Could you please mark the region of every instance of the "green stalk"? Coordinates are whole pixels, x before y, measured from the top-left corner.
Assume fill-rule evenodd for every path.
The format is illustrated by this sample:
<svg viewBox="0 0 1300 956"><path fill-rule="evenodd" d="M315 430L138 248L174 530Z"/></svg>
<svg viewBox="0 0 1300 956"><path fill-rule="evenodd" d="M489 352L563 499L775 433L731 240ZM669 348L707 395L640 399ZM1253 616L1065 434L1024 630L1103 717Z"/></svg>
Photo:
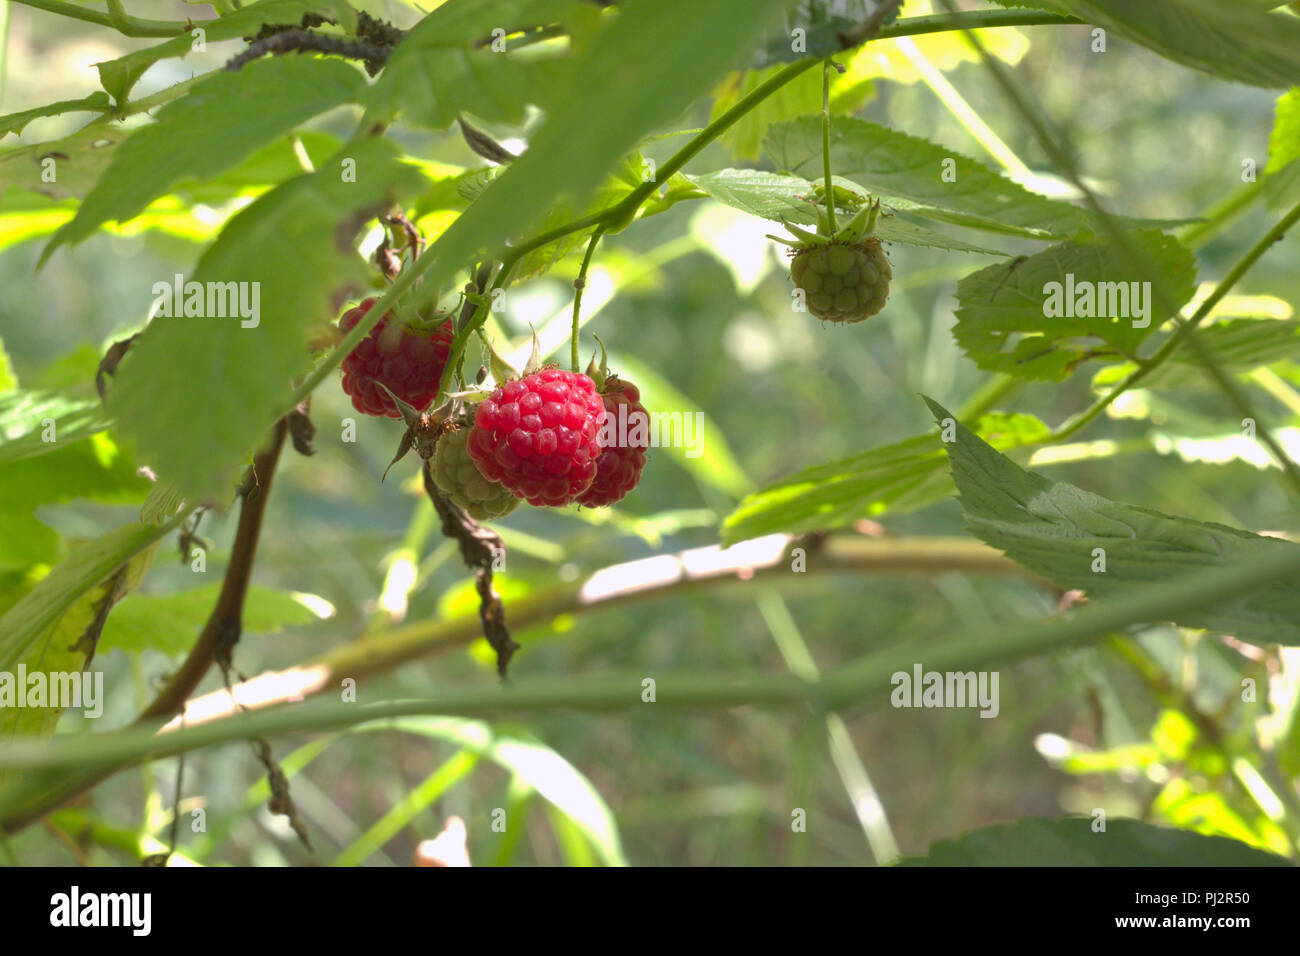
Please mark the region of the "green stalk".
<svg viewBox="0 0 1300 956"><path fill-rule="evenodd" d="M825 203L829 235L834 236L837 230L835 201L830 154L830 130L831 124L830 101L830 91L832 63L828 57L823 63L823 94L821 130L822 134L823 166Z"/></svg>
<svg viewBox="0 0 1300 956"><path fill-rule="evenodd" d="M1127 598L1089 605L1068 618L1028 622L1009 628L1002 625L922 649L913 646L893 647L867 655L814 682L790 676L735 678L729 675L692 673L659 677L659 686L672 691L661 695L657 706L674 710L720 709L736 706L786 708L816 701L835 711L890 691L892 674L909 670L920 658L931 671L977 670L1095 641L1135 623L1176 619L1186 612L1234 599L1300 571L1299 548L1257 555L1234 566L1210 568L1140 588ZM0 767L25 769L71 767L81 770L132 764L148 756L165 757L214 744L260 736L339 729L372 720L421 715L476 716L531 713L567 709L591 712L619 712L641 707L641 672L596 677L524 679L504 690L496 685L453 689L429 698L364 704L317 700L252 711L158 735L159 726L133 726L120 731L55 738L51 741L12 740L0 746ZM6 825L22 814L27 800L44 800L47 787L40 780L33 791L9 791L10 801L0 812L0 825Z"/></svg>
<svg viewBox="0 0 1300 956"><path fill-rule="evenodd" d="M64 16L116 29L125 36L136 38L171 37L188 31L190 23L182 21L167 21L143 19L124 15L115 16L59 0L13 0L17 3ZM203 20L195 25L203 26Z"/></svg>
<svg viewBox="0 0 1300 956"><path fill-rule="evenodd" d="M580 372L579 340L581 305L588 270L597 244L603 233L603 228L599 227L593 232L581 264L578 276L574 283L575 295L573 306L571 341L571 368L573 372Z"/></svg>

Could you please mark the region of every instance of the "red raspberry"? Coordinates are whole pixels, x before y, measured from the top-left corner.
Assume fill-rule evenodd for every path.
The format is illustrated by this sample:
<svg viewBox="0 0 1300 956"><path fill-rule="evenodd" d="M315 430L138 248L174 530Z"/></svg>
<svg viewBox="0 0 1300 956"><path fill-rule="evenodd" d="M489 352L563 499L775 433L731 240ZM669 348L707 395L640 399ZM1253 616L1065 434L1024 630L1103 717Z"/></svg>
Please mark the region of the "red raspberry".
<svg viewBox="0 0 1300 956"><path fill-rule="evenodd" d="M599 435L607 412L593 381L583 374L548 368L519 379L504 383L479 405L468 441L468 452L484 477L503 485L515 495L539 506L561 506L573 501L591 486L601 449Z"/></svg>
<svg viewBox="0 0 1300 956"><path fill-rule="evenodd" d="M577 499L580 504L595 507L608 506L621 500L638 484L646 462L646 449L649 445L649 415L639 400L639 390L630 383L611 377L607 382L602 398L607 415L602 436L602 450L598 459L596 476L589 489Z"/></svg>
<svg viewBox="0 0 1300 956"><path fill-rule="evenodd" d="M396 405L377 383L381 383L401 399L421 411L435 398L454 335L450 318L431 332L411 330L390 321L391 314L381 319L342 362L342 385L357 410L366 414L396 418L403 417ZM339 321L339 328L345 333L352 329L376 302L372 297L345 313Z"/></svg>

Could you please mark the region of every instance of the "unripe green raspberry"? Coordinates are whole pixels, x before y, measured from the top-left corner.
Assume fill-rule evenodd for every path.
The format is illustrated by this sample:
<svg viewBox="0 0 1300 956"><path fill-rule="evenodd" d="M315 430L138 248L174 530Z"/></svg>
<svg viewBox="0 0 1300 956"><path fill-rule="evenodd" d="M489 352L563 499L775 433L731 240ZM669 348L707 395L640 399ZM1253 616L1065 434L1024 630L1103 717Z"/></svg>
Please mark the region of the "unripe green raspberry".
<svg viewBox="0 0 1300 956"><path fill-rule="evenodd" d="M791 264L791 276L797 288L804 290L807 309L820 319L836 322L850 323L862 321L880 312L887 301L893 270L878 238L871 237L856 245L835 241L827 245L810 245L796 253Z"/></svg>
<svg viewBox="0 0 1300 956"><path fill-rule="evenodd" d="M519 501L505 486L483 477L467 451L470 428L462 427L456 431L445 433L438 439L432 462L432 471L435 483L444 494L476 520L483 521L504 517L517 508Z"/></svg>

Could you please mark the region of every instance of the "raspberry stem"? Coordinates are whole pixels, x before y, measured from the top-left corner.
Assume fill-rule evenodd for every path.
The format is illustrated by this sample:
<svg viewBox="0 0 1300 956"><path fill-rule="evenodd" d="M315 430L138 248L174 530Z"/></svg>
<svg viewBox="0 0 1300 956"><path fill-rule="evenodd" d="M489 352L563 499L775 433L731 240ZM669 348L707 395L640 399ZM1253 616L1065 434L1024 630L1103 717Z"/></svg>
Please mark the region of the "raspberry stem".
<svg viewBox="0 0 1300 956"><path fill-rule="evenodd" d="M823 63L822 133L823 167L826 216L829 234L833 236L837 231L834 187L832 177L830 153L830 132L831 118L829 105L832 62L828 56Z"/></svg>
<svg viewBox="0 0 1300 956"><path fill-rule="evenodd" d="M571 341L571 371L580 372L579 341L580 315L581 303L586 283L586 276L596 246L603 233L603 227L599 227L593 232L581 264L578 276L574 281L575 295L573 309Z"/></svg>

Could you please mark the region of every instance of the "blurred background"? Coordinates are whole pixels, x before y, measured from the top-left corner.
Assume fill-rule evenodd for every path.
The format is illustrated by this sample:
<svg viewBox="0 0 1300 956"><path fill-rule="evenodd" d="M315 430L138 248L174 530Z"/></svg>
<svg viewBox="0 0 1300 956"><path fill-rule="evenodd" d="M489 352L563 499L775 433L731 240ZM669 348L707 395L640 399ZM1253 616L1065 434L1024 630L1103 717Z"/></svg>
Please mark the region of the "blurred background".
<svg viewBox="0 0 1300 956"><path fill-rule="evenodd" d="M245 744L193 753L186 764L180 858L212 864L407 864L452 814L465 820L473 863L871 864L983 825L1097 809L1231 836L1285 853L1295 851L1268 810L1233 771L1234 756L1257 753L1281 732L1262 707L1238 701L1242 674L1287 681L1293 699L1300 660L1171 628L1152 628L1122 641L1003 667L998 719L967 710L895 710L882 698L844 713L848 736L888 818L864 835L841 772L801 717L744 707L685 715L647 707L612 716L555 714L512 725L443 721L392 732L272 740L317 851L310 855L265 807L264 772ZM718 542L720 524L745 494L802 468L924 433L933 426L919 392L955 410L987 380L951 338L956 279L993 261L980 255L893 246L893 290L885 312L865 324L838 329L791 310L789 274L772 226L706 201L690 201L602 241L589 278L583 361L601 336L614 370L641 386L650 406L703 411L714 427L699 458L653 448L642 485L610 514L522 508L500 523L511 557L500 583L506 604L611 564ZM313 397L317 455L284 454L253 580L266 591L264 616L246 629L235 662L246 675L289 665L372 632L473 607L468 574L437 530L408 460L379 482L401 435L399 424L356 415L334 376ZM822 669L892 644L925 649L968 628L1040 619L1055 612L1061 596L1025 581L949 573L927 576L808 574L664 597L518 630L514 675L600 676L603 672L778 674L788 669L778 645L804 645ZM1243 159L1265 166L1275 94L1213 80L1110 36L1105 53L1092 53L1088 27L1033 27L991 35L1045 112L1068 130L1079 163L1114 210L1145 217L1194 217L1240 188ZM143 324L153 283L189 271L231 208L190 205L60 251L37 273L43 239L71 213L68 204L0 182L0 335L21 386L91 392L103 349ZM1036 471L1118 501L1259 531L1297 530L1277 481L1233 448L1239 425L1216 392L1193 379L1181 387L1135 393L1054 460L1030 461ZM198 532L212 544L201 580L168 541L95 659L111 691L101 729L128 722L197 635L211 598L164 599L219 583L233 532L234 512L206 517ZM129 863L166 831L175 780L174 760L116 775L80 802L9 840L12 858L24 864ZM2 114L97 90L93 64L152 44L30 8L6 4ZM997 166L988 137L956 119L951 92L925 81L903 51L873 47L837 89L856 114ZM1051 173L1041 152L968 51L943 36L914 45L1028 170ZM480 641L361 683L361 701L428 696L441 690L494 684L491 656ZM570 256L542 277L512 289L495 333L515 340L569 309L578 260ZM1288 317L1300 294L1294 235L1263 259L1240 285L1236 314ZM40 508L38 518L69 538L92 537L135 518L141 494L125 490L119 502L75 500ZM1201 281L1218 279L1279 216L1257 203L1197 247ZM1031 385L1000 404L1055 425L1090 403L1093 365L1063 385ZM962 535L961 509L950 499L910 514L879 514L853 534ZM1272 427L1294 428L1300 371L1282 362L1253 395ZM483 165L455 134L395 133L409 154L456 169ZM139 97L224 63L238 42L156 65L140 83ZM687 171L760 164L761 126L708 148ZM58 140L85 122L84 114L37 120L0 149ZM182 3L135 0L131 14L172 20L211 13ZM412 5L371 0L358 6L407 27L421 15ZM346 137L356 116L338 110L310 132ZM1040 247L1014 238L966 236L1017 255ZM454 203L419 222L433 236L454 215ZM715 105L705 101L680 126L703 127ZM681 142L671 138L644 149L662 162ZM206 833L190 833L188 810L206 809ZM807 808L807 833L791 833L791 808ZM782 120L816 107L794 94ZM527 139L528 128L490 130L504 140ZM355 443L341 440L347 418L358 419ZM511 820L506 835L492 829L498 808ZM725 105L739 78L716 91ZM1223 734L1212 744L1203 717Z"/></svg>

